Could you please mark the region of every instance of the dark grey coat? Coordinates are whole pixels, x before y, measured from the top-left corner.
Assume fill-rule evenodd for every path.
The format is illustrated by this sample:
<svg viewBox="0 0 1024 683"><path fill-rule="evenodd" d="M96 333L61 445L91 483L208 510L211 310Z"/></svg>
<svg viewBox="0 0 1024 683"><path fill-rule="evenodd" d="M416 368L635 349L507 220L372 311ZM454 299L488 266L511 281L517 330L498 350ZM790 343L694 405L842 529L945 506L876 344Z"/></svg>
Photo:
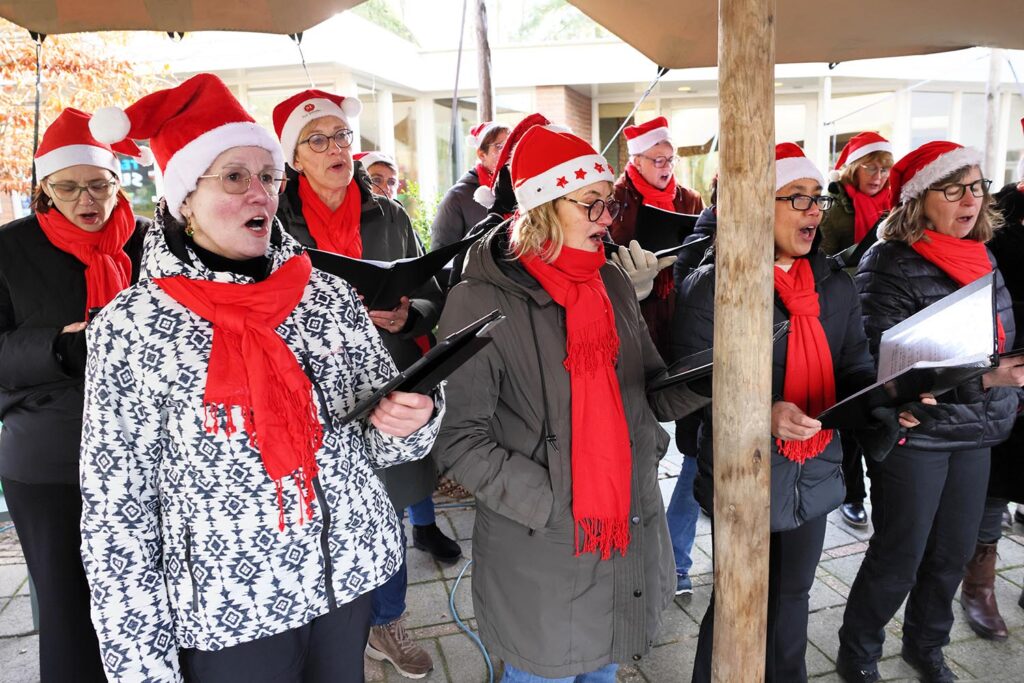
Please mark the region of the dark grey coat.
<svg viewBox="0 0 1024 683"><path fill-rule="evenodd" d="M435 250L458 241L467 236L470 230L487 216L489 210L474 200L474 193L479 186L479 180L475 167L463 175L446 193L440 203L431 228L431 250Z"/></svg>
<svg viewBox="0 0 1024 683"><path fill-rule="evenodd" d="M360 191L362 198L360 231L365 259L387 261L422 255L424 251L407 214L399 203L371 193L368 177L357 160L353 182ZM399 370L406 368L423 355L414 339L432 331L439 317L443 303L443 296L436 279L432 279L408 295L411 302L408 324L400 333L391 333L375 327ZM398 511L431 495L436 483L436 470L430 457L378 471ZM316 247L303 215L297 181L288 183L286 192L281 199L277 215L288 232L306 247Z"/></svg>
<svg viewBox="0 0 1024 683"><path fill-rule="evenodd" d="M841 399L872 383L875 376L875 364L870 354L861 321L860 305L852 279L819 251L809 255L819 297L821 322L831 351L836 379L837 398ZM836 434L822 453L800 465L779 454L774 438L771 447L771 532L782 531L795 528L838 507L845 497L840 440ZM709 263L700 267L686 279L680 292L673 328L673 358L679 358L711 347L713 342L715 263ZM698 451L698 472L695 484L695 496L706 510L713 510L713 457L710 405L705 411ZM787 356L787 345L784 340L773 346L772 400L782 400ZM773 309L774 324L788 320L789 314L776 294Z"/></svg>
<svg viewBox="0 0 1024 683"><path fill-rule="evenodd" d="M657 465L670 439L658 421L677 418L707 403L683 386L648 396L645 384L666 369L647 332L630 280L620 268L608 262L600 271L614 309L620 345L617 373L632 444L631 539L627 554L602 561L593 553L575 555L572 509L570 380L565 367L565 312L516 261L506 261L507 232L500 227L471 245L463 281L451 291L439 330L446 335L496 308L509 318L495 330L495 342L453 374L446 385L447 411L435 449L441 470L473 492L478 503L473 538L473 599L481 636L492 656L543 677L566 677L592 671L611 662L631 662L647 653L675 588L674 562L657 475ZM554 438L549 444L541 438L545 408ZM545 377L546 407L542 399L541 374Z"/></svg>

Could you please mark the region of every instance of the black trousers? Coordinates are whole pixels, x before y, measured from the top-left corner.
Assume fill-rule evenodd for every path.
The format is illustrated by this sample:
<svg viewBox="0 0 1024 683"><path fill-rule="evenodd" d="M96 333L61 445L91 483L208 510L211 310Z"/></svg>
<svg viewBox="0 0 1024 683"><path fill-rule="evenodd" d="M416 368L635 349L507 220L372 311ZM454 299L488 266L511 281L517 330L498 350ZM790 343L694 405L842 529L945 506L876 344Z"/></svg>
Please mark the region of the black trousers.
<svg viewBox="0 0 1024 683"><path fill-rule="evenodd" d="M823 547L828 516L823 515L794 529L770 534L765 675L766 683L794 683L807 680L805 657L807 642L807 629L809 610L809 594ZM711 681L715 597L713 592L709 606L701 623L692 679L693 683L705 683Z"/></svg>
<svg viewBox="0 0 1024 683"><path fill-rule="evenodd" d="M90 595L80 555L81 492L77 485L55 484L28 484L2 478L3 491L34 585L39 608L40 683L88 683L105 681L97 638L90 617Z"/></svg>
<svg viewBox="0 0 1024 683"><path fill-rule="evenodd" d="M946 645L953 622L952 600L976 545L989 476L990 449L946 452L922 451L898 446L885 460L872 466L872 519L875 531L848 597L843 624L839 632L840 653L852 663L868 664L879 661L885 636L884 628L907 597L902 642L922 653Z"/></svg>
<svg viewBox="0 0 1024 683"><path fill-rule="evenodd" d="M185 683L364 683L363 656L370 628L372 603L370 594L365 594L303 626L275 635L216 651L182 650L179 656Z"/></svg>
<svg viewBox="0 0 1024 683"><path fill-rule="evenodd" d="M841 431L840 436L843 458L842 466L846 487L846 495L844 503L862 503L866 497L866 489L864 480L863 451L850 431Z"/></svg>
<svg viewBox="0 0 1024 683"><path fill-rule="evenodd" d="M983 514L978 536L978 542L988 544L997 543L1002 535L1002 525L1003 513L1006 512L1009 501L1008 499L995 497L988 497L985 502Z"/></svg>

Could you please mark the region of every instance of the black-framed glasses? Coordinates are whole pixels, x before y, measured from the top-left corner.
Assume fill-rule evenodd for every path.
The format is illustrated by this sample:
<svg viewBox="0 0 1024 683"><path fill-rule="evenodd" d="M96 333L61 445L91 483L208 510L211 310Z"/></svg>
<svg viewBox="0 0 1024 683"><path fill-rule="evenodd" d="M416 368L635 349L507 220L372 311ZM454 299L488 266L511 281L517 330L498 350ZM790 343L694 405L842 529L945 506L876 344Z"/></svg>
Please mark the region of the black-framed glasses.
<svg viewBox="0 0 1024 683"><path fill-rule="evenodd" d="M248 191L254 174L246 169L229 169L218 174L198 175L198 179L218 178L224 191L229 194L242 195ZM283 171L275 169L259 171L256 175L262 187L269 196L281 194L284 190L287 179Z"/></svg>
<svg viewBox="0 0 1024 683"><path fill-rule="evenodd" d="M307 144L311 150L318 153L322 153L328 150L330 141L333 140L336 146L340 149L348 148L352 143L354 134L352 130L348 129L341 129L330 135L319 133L314 133L304 140L300 141L299 144Z"/></svg>
<svg viewBox="0 0 1024 683"><path fill-rule="evenodd" d="M93 200L100 201L110 198L120 185L116 179L109 180L96 180L83 185L68 181L52 182L48 181L47 183L56 198L62 201L73 202L78 200L82 192L86 191Z"/></svg>
<svg viewBox="0 0 1024 683"><path fill-rule="evenodd" d="M956 202L961 200L968 189L974 198L983 198L993 182L991 180L983 178L967 184L959 183L953 183L937 188L928 188L928 191L942 192L945 199L950 202Z"/></svg>
<svg viewBox="0 0 1024 683"><path fill-rule="evenodd" d="M775 201L788 201L794 210L799 211L806 211L810 209L812 205L816 204L822 212L830 209L834 202L834 198L828 195L819 195L813 196L801 194L793 194L788 196L775 197Z"/></svg>
<svg viewBox="0 0 1024 683"><path fill-rule="evenodd" d="M663 168L670 165L674 166L678 159L676 155L652 157L647 156L643 154L638 155L649 161L657 168Z"/></svg>
<svg viewBox="0 0 1024 683"><path fill-rule="evenodd" d="M613 220L617 218L622 208L622 202L614 199L604 200L598 199L591 203L586 203L567 197L560 197L564 200L587 209L587 217L590 222L598 222L606 209Z"/></svg>

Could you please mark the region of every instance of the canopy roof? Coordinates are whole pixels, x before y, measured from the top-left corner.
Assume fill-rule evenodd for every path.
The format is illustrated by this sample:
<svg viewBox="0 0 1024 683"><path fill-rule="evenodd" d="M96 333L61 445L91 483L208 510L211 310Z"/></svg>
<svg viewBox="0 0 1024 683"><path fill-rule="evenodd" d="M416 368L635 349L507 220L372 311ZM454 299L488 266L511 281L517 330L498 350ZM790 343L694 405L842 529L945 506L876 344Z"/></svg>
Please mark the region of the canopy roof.
<svg viewBox="0 0 1024 683"><path fill-rule="evenodd" d="M287 34L302 32L339 12L360 4L362 0L0 0L0 16L34 32L49 34L114 30L149 30L173 32L190 32L204 30L227 30Z"/></svg>
<svg viewBox="0 0 1024 683"><path fill-rule="evenodd" d="M979 46L1024 49L1024 0L987 0L975 3L953 0L778 0L776 15L776 63L841 62L860 59L932 53ZM718 3L708 0L568 0L586 14L659 65L670 68L708 67L717 65Z"/></svg>

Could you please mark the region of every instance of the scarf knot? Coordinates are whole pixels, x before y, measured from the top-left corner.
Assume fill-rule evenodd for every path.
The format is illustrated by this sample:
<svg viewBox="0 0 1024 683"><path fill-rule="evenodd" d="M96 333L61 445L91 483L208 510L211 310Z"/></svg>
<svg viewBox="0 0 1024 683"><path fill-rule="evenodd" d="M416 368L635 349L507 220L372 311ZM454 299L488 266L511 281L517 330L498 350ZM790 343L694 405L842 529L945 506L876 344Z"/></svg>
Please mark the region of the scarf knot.
<svg viewBox="0 0 1024 683"><path fill-rule="evenodd" d="M572 505L576 554L598 552L602 560L610 559L613 550L626 555L630 540L628 521L632 472L632 450L615 364L620 347L612 306L599 271L606 261L602 249L594 252L563 247L558 257L550 265L534 255L523 256L522 265L566 312L566 356L563 365L570 377L572 434L571 441Z"/></svg>
<svg viewBox="0 0 1024 683"><path fill-rule="evenodd" d="M242 284L193 280L183 276L156 279L155 283L168 295L214 326L204 397L204 426L208 433L215 434L219 431L221 410L227 437L239 430L234 420L234 408L239 408L250 445L259 451L266 472L275 485L280 531L285 528L282 481L288 476L295 482L300 497L299 524L313 514L312 502L316 496L311 481L319 474L315 454L322 444L323 433L312 391L312 383L283 339L275 330L292 312L303 296L312 268L307 254L290 259L262 282Z"/></svg>
<svg viewBox="0 0 1024 683"><path fill-rule="evenodd" d="M787 355L783 393L783 399L796 405L806 414L813 417L836 403L836 392L833 361L828 341L820 321L820 303L810 262L807 258L797 258L788 273L777 267L773 269L776 292L790 316L790 329L787 342ZM778 438L776 442L781 454L791 460L801 464L823 452L833 437L833 430L821 430L809 439L802 441L786 441Z"/></svg>
<svg viewBox="0 0 1024 683"><path fill-rule="evenodd" d="M854 213L854 243L861 242L884 214L892 209L893 203L891 191L891 186L887 183L876 195L869 195L859 191L855 185L844 182L843 186L853 205Z"/></svg>

